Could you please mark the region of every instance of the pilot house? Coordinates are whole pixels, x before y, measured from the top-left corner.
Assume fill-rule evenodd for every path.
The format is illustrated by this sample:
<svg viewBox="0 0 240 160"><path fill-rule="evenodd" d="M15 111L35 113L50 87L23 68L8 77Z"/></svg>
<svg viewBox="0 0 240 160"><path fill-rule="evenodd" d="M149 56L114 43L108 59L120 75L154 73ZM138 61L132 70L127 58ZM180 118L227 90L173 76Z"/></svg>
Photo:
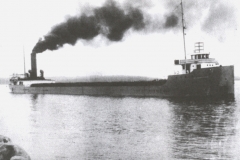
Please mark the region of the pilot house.
<svg viewBox="0 0 240 160"><path fill-rule="evenodd" d="M195 47L194 54L191 55L191 59L177 60L174 61L174 64L178 66L180 65L181 67L182 68L177 70L173 73L176 74L187 74L192 72L193 70L198 69L204 68L217 67L219 66L219 63L213 58L209 58L209 54L211 53L204 53L204 43L202 42L197 42L196 44L195 42Z"/></svg>

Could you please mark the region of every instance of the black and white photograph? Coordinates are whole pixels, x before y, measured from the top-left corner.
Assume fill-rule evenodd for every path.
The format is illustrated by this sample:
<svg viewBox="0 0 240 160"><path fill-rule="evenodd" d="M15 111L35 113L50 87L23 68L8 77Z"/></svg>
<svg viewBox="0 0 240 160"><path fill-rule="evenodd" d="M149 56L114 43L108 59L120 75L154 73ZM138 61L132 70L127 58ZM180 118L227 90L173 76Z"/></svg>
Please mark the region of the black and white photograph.
<svg viewBox="0 0 240 160"><path fill-rule="evenodd" d="M1 0L0 7L0 160L191 160L195 159L218 160L240 160L240 33L239 29L240 21L240 2L233 0L100 0Z"/></svg>

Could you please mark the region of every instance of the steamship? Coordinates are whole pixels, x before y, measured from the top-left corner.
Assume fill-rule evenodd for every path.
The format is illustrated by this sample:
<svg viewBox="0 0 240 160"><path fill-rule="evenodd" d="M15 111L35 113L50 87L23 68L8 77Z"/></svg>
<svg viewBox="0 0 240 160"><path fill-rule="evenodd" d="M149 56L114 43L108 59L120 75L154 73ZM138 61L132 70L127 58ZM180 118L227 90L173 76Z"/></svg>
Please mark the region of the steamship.
<svg viewBox="0 0 240 160"><path fill-rule="evenodd" d="M174 63L177 68L173 75L169 75L167 79L148 81L114 82L87 82L65 83L60 83L49 79L45 79L43 71L40 71L40 77L37 76L37 68L36 53L31 53L31 70L29 74L19 75L14 75L10 78L10 82L9 86L12 93L29 94L55 94L78 95L103 96L115 96L119 97L123 96L144 97L189 97L212 96L217 96L234 95L234 65L226 66L220 65L214 58L210 58L208 53L204 53L204 46L203 42L195 43L195 49L190 59L186 58L185 40L183 12L182 2L181 0L182 18L182 25L184 45L185 59L181 60L175 60Z"/></svg>
<svg viewBox="0 0 240 160"><path fill-rule="evenodd" d="M78 95L103 96L115 96L119 97L123 96L144 97L183 97L216 96L234 95L234 66L222 66L213 58L209 57L210 53L203 53L203 43L199 42L195 44L197 48L193 54L192 54L190 59L174 60L174 63L177 68L173 75L169 75L167 79L149 81L113 82L87 82L65 83L61 83L48 79L44 79L44 72L40 70L40 76L37 76L37 67L36 54L32 53L31 56L31 69L28 74L20 75L14 75L10 78L10 82L9 86L12 93L27 94L55 94Z"/></svg>

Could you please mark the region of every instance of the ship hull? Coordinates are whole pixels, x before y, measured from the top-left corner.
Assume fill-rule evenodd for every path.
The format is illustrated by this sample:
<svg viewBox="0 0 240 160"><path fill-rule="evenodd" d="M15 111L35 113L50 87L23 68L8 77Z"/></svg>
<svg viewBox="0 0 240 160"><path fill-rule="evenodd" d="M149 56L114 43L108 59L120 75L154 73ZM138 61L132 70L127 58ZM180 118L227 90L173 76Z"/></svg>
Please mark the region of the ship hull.
<svg viewBox="0 0 240 160"><path fill-rule="evenodd" d="M188 74L178 75L172 75L167 77L169 78L165 81L125 82L101 82L69 83L42 84L36 84L27 87L22 85L10 85L10 88L13 93L26 94L54 94L77 95L104 96L110 96L121 97L125 96L138 97L188 97L211 96L223 96L231 94L232 96L234 93L234 66L225 66L221 67L215 67L209 68L197 69L192 72Z"/></svg>

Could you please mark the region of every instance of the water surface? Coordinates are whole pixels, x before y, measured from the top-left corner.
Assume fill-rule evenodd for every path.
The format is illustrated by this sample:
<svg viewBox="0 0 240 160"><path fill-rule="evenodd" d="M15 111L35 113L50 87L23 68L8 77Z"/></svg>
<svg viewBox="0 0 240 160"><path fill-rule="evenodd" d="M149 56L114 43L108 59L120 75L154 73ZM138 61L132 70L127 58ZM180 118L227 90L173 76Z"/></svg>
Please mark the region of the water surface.
<svg viewBox="0 0 240 160"><path fill-rule="evenodd" d="M0 95L1 99L0 114L0 126L1 130L0 134L10 137L14 143L18 144L27 151L33 160L61 160L98 159L103 160L112 159L116 160L135 159L149 160L170 159L174 160L183 159L240 159L240 153L238 150L240 146L240 81L235 81L235 96L230 98L214 99L172 99L150 98L134 98L128 97L122 98L102 97L59 95L10 94L7 86L0 84Z"/></svg>

